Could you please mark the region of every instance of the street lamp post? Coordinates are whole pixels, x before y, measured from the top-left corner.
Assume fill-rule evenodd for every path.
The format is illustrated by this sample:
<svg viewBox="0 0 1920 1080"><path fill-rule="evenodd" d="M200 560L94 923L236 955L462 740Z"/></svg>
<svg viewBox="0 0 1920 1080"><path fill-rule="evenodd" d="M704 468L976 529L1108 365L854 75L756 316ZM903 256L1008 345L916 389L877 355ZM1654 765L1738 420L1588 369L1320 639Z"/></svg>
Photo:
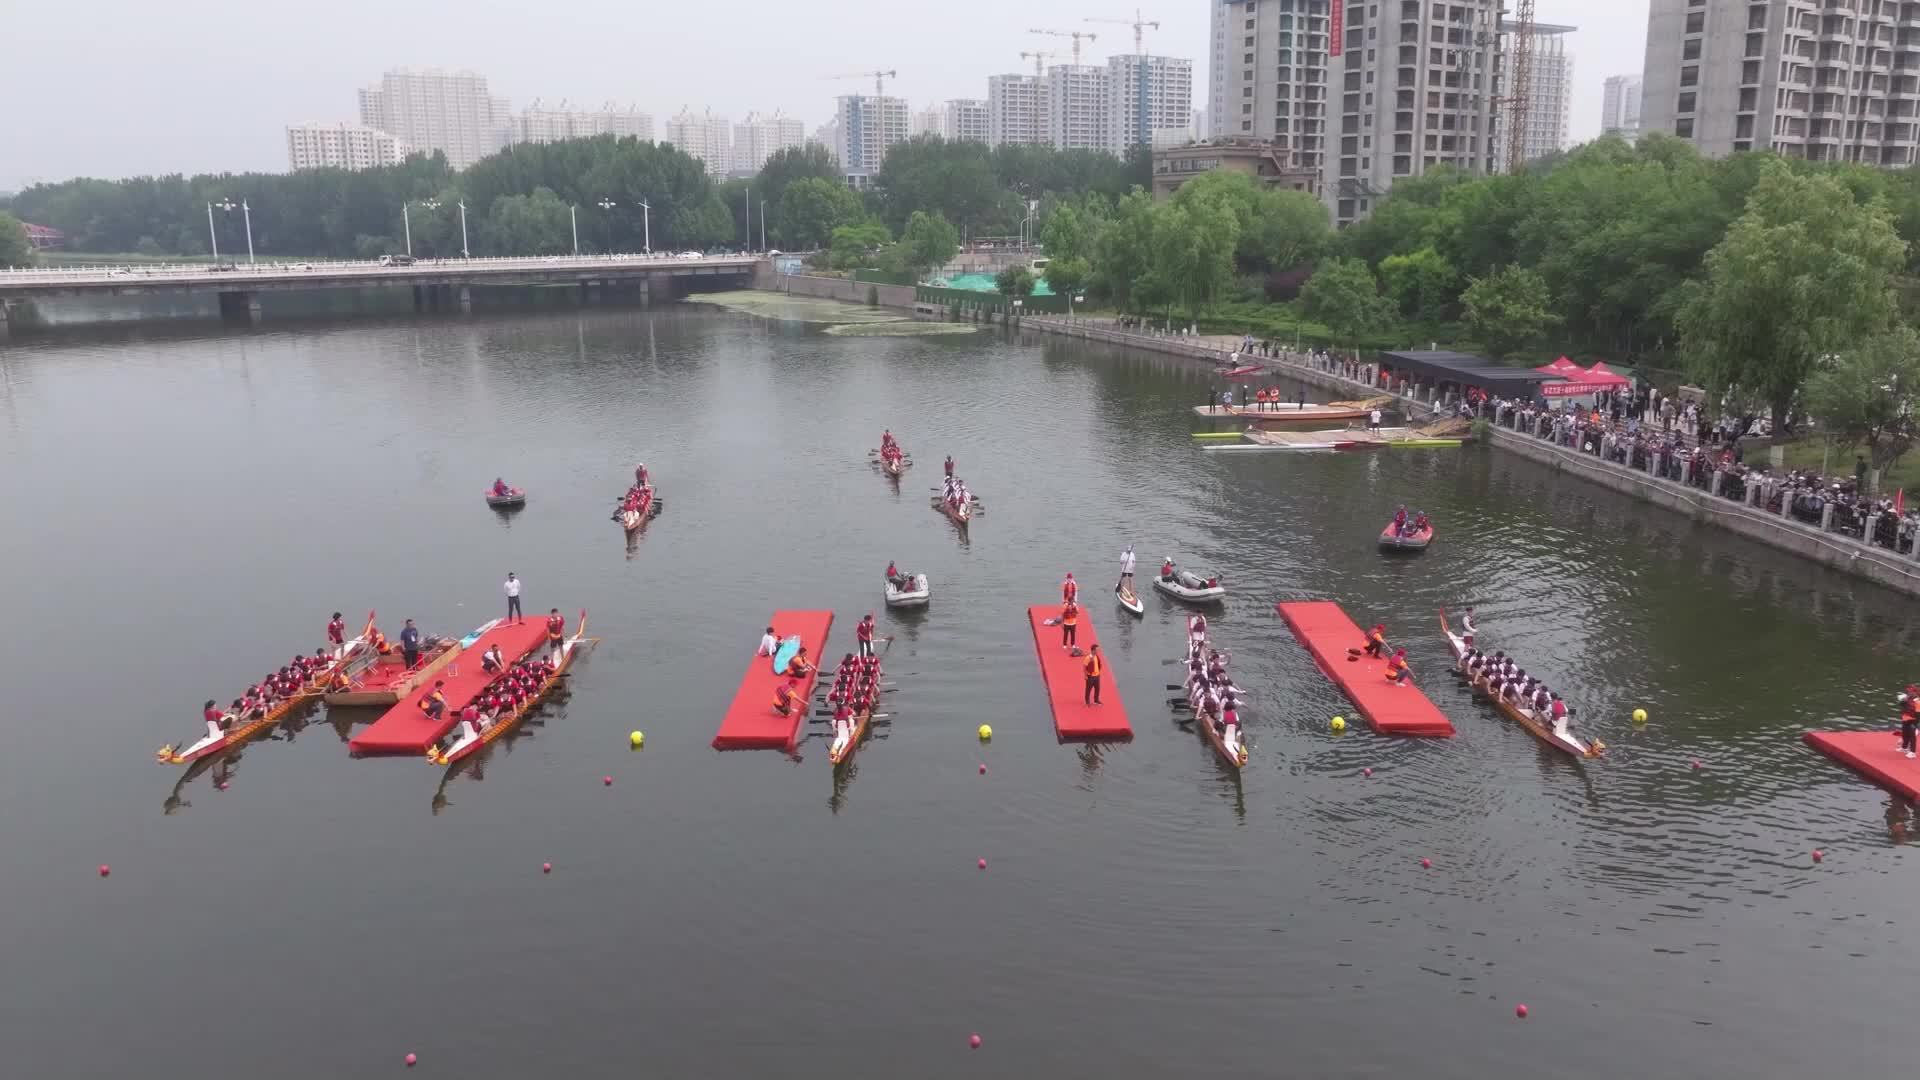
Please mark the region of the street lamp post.
<svg viewBox="0 0 1920 1080"><path fill-rule="evenodd" d="M577 257L579 253L579 248L577 222L577 205L569 205L573 255Z"/></svg>
<svg viewBox="0 0 1920 1080"><path fill-rule="evenodd" d="M460 213L463 258L471 258L468 241L466 210L463 199L457 203Z"/></svg>
<svg viewBox="0 0 1920 1080"><path fill-rule="evenodd" d="M213 210L217 207L225 212L229 212L236 207L229 199L224 199L218 203L208 202L208 217L210 244L214 261L218 262L217 234L215 228ZM252 261L252 245L250 231L250 216L248 220L247 238L250 262Z"/></svg>
<svg viewBox="0 0 1920 1080"><path fill-rule="evenodd" d="M768 251L766 240L765 229L766 207L766 202L763 198L760 202L761 215L760 220L760 249L762 253Z"/></svg>
<svg viewBox="0 0 1920 1080"><path fill-rule="evenodd" d="M638 202L643 210L643 251L647 254L651 254L650 235L650 204L644 199Z"/></svg>
<svg viewBox="0 0 1920 1080"><path fill-rule="evenodd" d="M605 218L605 226L607 241L607 253L612 255L611 230L611 216L610 211L619 204L606 197L604 197L595 204L603 210Z"/></svg>
<svg viewBox="0 0 1920 1080"><path fill-rule="evenodd" d="M409 203L408 201L403 201L403 226L405 237L405 253L410 257L412 256ZM429 199L427 200L420 200L419 204L426 209L437 209L441 204L438 200Z"/></svg>

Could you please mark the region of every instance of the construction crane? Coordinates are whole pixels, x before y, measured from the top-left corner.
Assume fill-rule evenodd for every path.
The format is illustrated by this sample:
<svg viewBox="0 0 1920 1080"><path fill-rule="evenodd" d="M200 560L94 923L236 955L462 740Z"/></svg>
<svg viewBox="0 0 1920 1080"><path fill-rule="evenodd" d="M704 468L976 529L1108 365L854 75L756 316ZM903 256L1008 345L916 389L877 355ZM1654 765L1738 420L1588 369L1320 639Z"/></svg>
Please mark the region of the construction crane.
<svg viewBox="0 0 1920 1080"><path fill-rule="evenodd" d="M824 77L824 79L833 80L853 78L874 78L875 84L876 96L884 96L884 85L883 80L887 78L897 78L897 71L891 70L875 70Z"/></svg>
<svg viewBox="0 0 1920 1080"><path fill-rule="evenodd" d="M1511 78L1505 103L1509 106L1506 171L1511 174L1520 172L1526 161L1524 134L1532 95L1532 67L1535 24L1535 0L1516 0L1516 20L1513 31L1513 51L1510 61Z"/></svg>
<svg viewBox="0 0 1920 1080"><path fill-rule="evenodd" d="M1034 34L1071 38L1073 62L1076 66L1080 63L1081 49L1081 41L1083 37L1090 43L1096 40L1098 35L1094 32L1065 31L1041 29L1031 29L1027 32Z"/></svg>
<svg viewBox="0 0 1920 1080"><path fill-rule="evenodd" d="M1145 28L1159 29L1161 24L1157 21L1144 20L1137 9L1132 19L1116 17L1087 17L1083 21L1093 23L1107 23L1130 26L1133 28L1136 54L1144 54L1144 41L1143 32Z"/></svg>
<svg viewBox="0 0 1920 1080"><path fill-rule="evenodd" d="M1056 53L1044 51L1023 51L1019 54L1023 60L1030 58L1034 61L1035 78L1043 76L1042 64L1045 59L1057 55Z"/></svg>

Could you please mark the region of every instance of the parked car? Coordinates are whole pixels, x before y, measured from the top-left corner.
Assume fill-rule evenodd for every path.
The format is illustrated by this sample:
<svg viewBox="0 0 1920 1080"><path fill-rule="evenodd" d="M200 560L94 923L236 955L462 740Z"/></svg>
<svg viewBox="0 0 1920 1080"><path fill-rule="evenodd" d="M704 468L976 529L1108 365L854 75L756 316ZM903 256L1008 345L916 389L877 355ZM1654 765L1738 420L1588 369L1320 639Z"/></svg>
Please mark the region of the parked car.
<svg viewBox="0 0 1920 1080"><path fill-rule="evenodd" d="M677 254L676 258L683 259L702 259L706 257L704 253L696 251L684 251Z"/></svg>
<svg viewBox="0 0 1920 1080"><path fill-rule="evenodd" d="M378 264L382 266L409 266L415 263L415 257L407 254L386 254L379 257Z"/></svg>

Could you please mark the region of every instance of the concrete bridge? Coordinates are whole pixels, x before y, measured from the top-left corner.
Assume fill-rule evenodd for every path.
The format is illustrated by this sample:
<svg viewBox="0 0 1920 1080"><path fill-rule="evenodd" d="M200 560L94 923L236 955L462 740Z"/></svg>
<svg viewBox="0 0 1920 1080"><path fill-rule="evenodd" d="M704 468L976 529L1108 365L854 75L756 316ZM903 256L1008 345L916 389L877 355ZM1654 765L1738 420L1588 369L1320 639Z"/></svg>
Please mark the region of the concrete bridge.
<svg viewBox="0 0 1920 1080"><path fill-rule="evenodd" d="M190 264L0 269L0 303L10 327L20 305L39 300L178 294L218 294L222 316L258 320L262 292L410 287L416 308L457 306L470 311L475 286L576 286L588 294L606 286L637 287L644 296L655 283L669 287L679 282L746 285L763 259L750 255L687 258L666 254L616 254L585 256L425 259L406 265L384 265L378 261L283 261L233 264Z"/></svg>

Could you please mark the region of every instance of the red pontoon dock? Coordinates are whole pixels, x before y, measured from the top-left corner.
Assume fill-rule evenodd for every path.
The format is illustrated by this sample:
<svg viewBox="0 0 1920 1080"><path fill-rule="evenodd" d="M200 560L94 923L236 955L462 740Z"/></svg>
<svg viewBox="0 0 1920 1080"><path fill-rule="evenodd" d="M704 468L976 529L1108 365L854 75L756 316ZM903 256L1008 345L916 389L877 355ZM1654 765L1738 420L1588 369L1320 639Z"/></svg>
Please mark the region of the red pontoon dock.
<svg viewBox="0 0 1920 1080"><path fill-rule="evenodd" d="M1911 800L1920 800L1920 759L1910 759L1898 750L1899 737L1897 731L1808 732L1802 737L1808 744L1825 755L1855 770L1878 784Z"/></svg>
<svg viewBox="0 0 1920 1080"><path fill-rule="evenodd" d="M353 755L422 754L451 729L460 710L493 680L482 668L479 657L497 643L508 667L544 644L547 619L537 614L522 622L497 626L483 634L448 669L401 699L379 718L349 741L349 750ZM438 722L431 720L418 704L434 690L434 681L442 681L447 708Z"/></svg>
<svg viewBox="0 0 1920 1080"><path fill-rule="evenodd" d="M799 690L802 706L789 716L779 715L773 704L777 688L785 682L785 676L774 674L770 657L754 655L712 744L716 750L765 749L794 750L800 729L812 708L812 690L818 674L801 679ZM781 640L797 634L812 661L818 665L824 655L834 613L824 610L775 611L769 623Z"/></svg>
<svg viewBox="0 0 1920 1080"><path fill-rule="evenodd" d="M1416 736L1453 736L1455 727L1412 682L1390 683L1385 678L1386 659L1367 656L1363 651L1356 659L1348 652L1365 646L1365 634L1336 603L1325 601L1276 603L1276 609L1327 676L1341 688L1377 733Z"/></svg>
<svg viewBox="0 0 1920 1080"><path fill-rule="evenodd" d="M1133 733L1122 705L1111 657L1103 652L1106 669L1101 688L1102 705L1083 704L1085 655L1075 657L1061 645L1061 627L1043 625L1045 620L1058 618L1061 608L1059 604L1030 606L1028 614L1059 740L1131 739ZM1084 655L1098 639L1087 608L1081 607L1075 642Z"/></svg>

